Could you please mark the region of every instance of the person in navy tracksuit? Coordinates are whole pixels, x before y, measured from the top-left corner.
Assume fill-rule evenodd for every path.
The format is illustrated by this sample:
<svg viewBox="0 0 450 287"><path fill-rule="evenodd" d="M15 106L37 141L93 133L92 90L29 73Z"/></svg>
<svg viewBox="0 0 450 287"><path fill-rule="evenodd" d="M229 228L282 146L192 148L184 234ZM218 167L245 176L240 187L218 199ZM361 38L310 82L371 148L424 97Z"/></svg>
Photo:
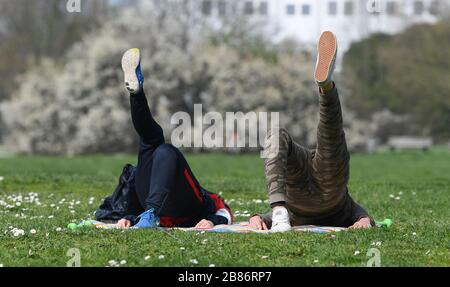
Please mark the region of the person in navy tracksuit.
<svg viewBox="0 0 450 287"><path fill-rule="evenodd" d="M151 114L146 97L143 90L143 78L140 66L140 51L136 49L130 49L124 53L122 60L122 68L124 72L126 88L130 91L130 99L132 122L140 138L140 144L135 179L135 188L139 202L144 212L139 217L128 216L118 222L119 226L123 227L152 228L160 226L165 227L198 227L209 228L215 225L232 223L232 214L230 209L224 201L216 194L210 192L201 187L180 150L170 144L165 143L162 129L154 119Z"/></svg>

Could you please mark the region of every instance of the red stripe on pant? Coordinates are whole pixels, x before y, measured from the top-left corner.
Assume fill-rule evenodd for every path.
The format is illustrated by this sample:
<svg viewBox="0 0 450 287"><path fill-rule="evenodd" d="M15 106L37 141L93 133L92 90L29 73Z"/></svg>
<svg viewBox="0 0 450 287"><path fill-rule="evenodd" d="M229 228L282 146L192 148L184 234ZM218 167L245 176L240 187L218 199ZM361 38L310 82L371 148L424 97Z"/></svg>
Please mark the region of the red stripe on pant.
<svg viewBox="0 0 450 287"><path fill-rule="evenodd" d="M195 195L201 203L203 203L203 199L198 188L194 182L194 181L189 172L186 168L184 171L184 175L189 184L194 191Z"/></svg>
<svg viewBox="0 0 450 287"><path fill-rule="evenodd" d="M177 226L187 221L188 220L192 219L192 216L182 217L161 216L160 219L160 225L164 227L172 227ZM202 202L203 204L203 198L200 193L199 189L196 185L192 177L187 169L185 169L184 172L184 176L187 181L189 185L193 190L195 195L201 204Z"/></svg>

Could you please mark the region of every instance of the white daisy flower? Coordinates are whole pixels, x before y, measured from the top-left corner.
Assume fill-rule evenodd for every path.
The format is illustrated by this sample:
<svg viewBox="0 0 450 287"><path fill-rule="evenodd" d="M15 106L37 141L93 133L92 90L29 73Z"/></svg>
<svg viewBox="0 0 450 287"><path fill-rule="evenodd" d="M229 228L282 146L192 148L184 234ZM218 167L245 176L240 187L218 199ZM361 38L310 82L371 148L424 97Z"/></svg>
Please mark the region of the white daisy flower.
<svg viewBox="0 0 450 287"><path fill-rule="evenodd" d="M11 231L14 237L16 237L23 236L25 233L25 231L21 229L13 228Z"/></svg>
<svg viewBox="0 0 450 287"><path fill-rule="evenodd" d="M198 261L196 259L192 259L191 258L190 263L194 264L198 264Z"/></svg>
<svg viewBox="0 0 450 287"><path fill-rule="evenodd" d="M108 261L109 266L111 267L115 267L119 266L117 261L113 260L109 260L111 261Z"/></svg>

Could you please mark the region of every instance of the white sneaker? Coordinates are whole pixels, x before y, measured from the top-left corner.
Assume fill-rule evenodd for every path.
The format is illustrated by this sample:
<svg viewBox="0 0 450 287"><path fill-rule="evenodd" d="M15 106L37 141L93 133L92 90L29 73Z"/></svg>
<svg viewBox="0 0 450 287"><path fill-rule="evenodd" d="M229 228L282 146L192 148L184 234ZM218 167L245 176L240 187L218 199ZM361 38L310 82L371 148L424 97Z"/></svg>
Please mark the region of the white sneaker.
<svg viewBox="0 0 450 287"><path fill-rule="evenodd" d="M142 89L143 85L144 78L141 70L140 63L141 58L140 57L140 50L136 48L133 48L126 51L123 56L121 63L124 74L124 81L126 89L131 93L138 93Z"/></svg>
<svg viewBox="0 0 450 287"><path fill-rule="evenodd" d="M271 232L286 232L291 230L292 229L290 224L289 215L287 209L284 207L275 207L273 211L272 218L272 223Z"/></svg>

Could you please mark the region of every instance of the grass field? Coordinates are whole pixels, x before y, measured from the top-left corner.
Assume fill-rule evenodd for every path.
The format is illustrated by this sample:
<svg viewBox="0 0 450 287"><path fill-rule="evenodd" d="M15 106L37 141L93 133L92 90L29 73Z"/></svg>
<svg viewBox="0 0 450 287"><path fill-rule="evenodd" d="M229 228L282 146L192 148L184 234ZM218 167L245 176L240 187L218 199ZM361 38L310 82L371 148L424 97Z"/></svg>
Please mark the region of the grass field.
<svg viewBox="0 0 450 287"><path fill-rule="evenodd" d="M83 230L71 231L66 228L67 224L89 218L101 202L102 198L111 193L115 186L123 165L128 162L135 163L135 158L131 156L99 156L64 158L40 157L17 157L0 159L0 266L65 266L70 257L66 255L68 248L80 249L82 266L108 266L112 260L122 262L122 266L246 266L366 266L368 258L367 253L370 248L380 249L381 266L450 266L450 153L445 149L427 152L384 153L371 155L353 155L352 161L350 192L377 219L391 218L394 222L392 229L377 229L342 232L334 235L293 233L261 235L251 234L210 234L174 232L172 237L160 231L144 230ZM262 160L255 156L202 155L188 155L189 161L202 184L211 191L222 192L224 197L229 200L233 211L242 214L250 214L267 210ZM247 216L238 216L237 220L247 220Z"/></svg>

